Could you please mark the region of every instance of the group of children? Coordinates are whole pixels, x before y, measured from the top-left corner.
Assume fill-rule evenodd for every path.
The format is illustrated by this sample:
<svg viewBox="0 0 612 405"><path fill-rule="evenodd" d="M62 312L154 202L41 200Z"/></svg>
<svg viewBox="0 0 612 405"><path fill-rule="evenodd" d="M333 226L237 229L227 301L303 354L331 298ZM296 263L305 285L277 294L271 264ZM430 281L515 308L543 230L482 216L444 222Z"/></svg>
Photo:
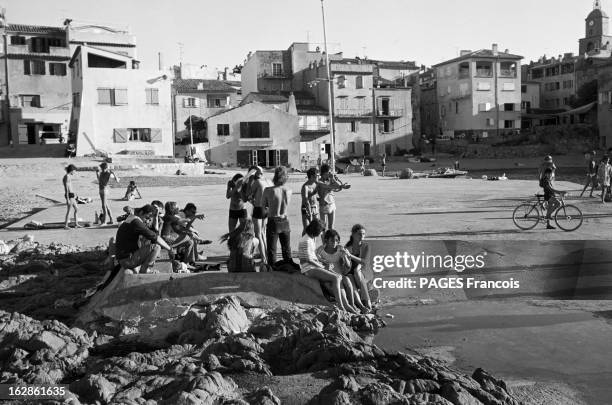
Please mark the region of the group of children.
<svg viewBox="0 0 612 405"><path fill-rule="evenodd" d="M272 186L264 177L262 168L255 166L250 168L246 175L237 174L227 183L226 198L230 199L228 233L220 239L228 244L230 255L227 268L231 272L245 272L256 271L258 252L261 258L260 271L275 270L299 271L306 276L319 280L335 301L340 309L356 313L371 310L372 305L363 271L369 256L368 244L364 242L365 228L361 225L354 225L349 242L344 246L340 246L340 236L334 228L336 208L334 193L351 187L339 180L330 170L329 166L324 164L321 168L320 178L316 168L307 169L307 180L301 187L302 204L301 209L303 230L302 237L298 247L300 264L293 262L290 244L290 228L288 220L288 209L291 199L291 190L285 187L288 176L284 167L276 168ZM282 260L276 262L276 243L280 241L282 252ZM252 204L252 216L248 214L246 203ZM323 244L317 248L321 236Z"/></svg>
<svg viewBox="0 0 612 405"><path fill-rule="evenodd" d="M101 212L97 218L101 224L114 224L113 217L108 200L111 177L119 184L120 181L116 174L111 170L106 162L102 162L97 169L96 173L101 201ZM62 180L67 208L64 229L70 229L69 222L70 212L73 211L74 223L74 228L80 228L81 226L78 221L77 215L78 211L77 202L78 197L75 192L72 180L77 171L77 167L72 163L65 168L66 173ZM142 197L135 181L130 181L124 196L122 200L131 201L137 198L141 199Z"/></svg>
<svg viewBox="0 0 612 405"><path fill-rule="evenodd" d="M612 177L612 166L610 163L610 159L608 155L603 156L599 163L596 163L595 158L596 154L595 150L590 152L585 153L585 159L587 162L587 166L586 183L580 195L582 197L590 185L591 188L589 197L593 197L593 192L599 185L602 191L601 196L601 201L604 205L610 192L611 181Z"/></svg>

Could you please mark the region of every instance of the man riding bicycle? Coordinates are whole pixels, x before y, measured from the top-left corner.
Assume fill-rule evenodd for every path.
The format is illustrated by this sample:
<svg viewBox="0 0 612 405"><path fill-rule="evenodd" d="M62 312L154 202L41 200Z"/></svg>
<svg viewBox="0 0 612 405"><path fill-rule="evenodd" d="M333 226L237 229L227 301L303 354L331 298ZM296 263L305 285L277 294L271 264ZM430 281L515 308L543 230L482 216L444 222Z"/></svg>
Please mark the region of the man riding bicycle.
<svg viewBox="0 0 612 405"><path fill-rule="evenodd" d="M544 191L544 199L547 203L547 213L546 217L547 221L547 229L557 229L550 224L551 217L553 212L561 205L560 201L556 197L557 194L564 195L568 192L565 191L557 190L553 188L553 170L551 167L547 167L544 172L540 180L540 187L542 187Z"/></svg>

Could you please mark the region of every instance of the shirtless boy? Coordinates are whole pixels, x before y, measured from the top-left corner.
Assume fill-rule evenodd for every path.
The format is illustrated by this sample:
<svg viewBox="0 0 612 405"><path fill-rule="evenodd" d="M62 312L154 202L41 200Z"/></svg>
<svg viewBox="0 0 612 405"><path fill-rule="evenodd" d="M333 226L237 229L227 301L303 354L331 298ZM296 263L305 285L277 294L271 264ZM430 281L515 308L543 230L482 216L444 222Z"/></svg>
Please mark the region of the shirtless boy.
<svg viewBox="0 0 612 405"><path fill-rule="evenodd" d="M274 186L265 189L262 196L262 208L266 210L268 219L266 230L267 254L268 265L274 265L276 257L277 240L280 240L283 260L286 263L292 263L291 249L290 244L290 225L288 219L288 207L290 203L292 191L284 186L288 179L287 169L281 166L276 168L273 180Z"/></svg>
<svg viewBox="0 0 612 405"><path fill-rule="evenodd" d="M65 168L66 174L63 178L63 183L67 208L65 219L65 224L64 229L70 229L69 224L69 216L71 208L74 210L74 218L75 228L79 228L82 227L78 224L77 213L77 204L75 199L76 195L72 186L72 178L76 172L77 168L72 163Z"/></svg>
<svg viewBox="0 0 612 405"><path fill-rule="evenodd" d="M265 211L262 207L262 195L267 185L263 177L263 170L260 166L255 166L250 169L245 180L249 185L246 192L247 195L246 200L251 202L253 206L253 210L252 217L254 224L255 235L259 240L262 245L262 249L265 249L265 245L266 237L265 233L266 225L266 215Z"/></svg>
<svg viewBox="0 0 612 405"><path fill-rule="evenodd" d="M101 213L102 215L102 225L107 219L109 224L114 224L113 219L109 204L107 200L109 192L109 183L112 176L118 184L119 183L119 179L112 170L108 169L108 163L104 162L100 164L99 169L97 169L96 174L99 186L99 194L101 199L102 209Z"/></svg>
<svg viewBox="0 0 612 405"><path fill-rule="evenodd" d="M331 173L328 164L321 165L321 177L318 186L318 190L320 209L320 217L324 224L326 224L326 229L333 229L336 209L335 200L333 193L349 188L350 186L346 184L340 184L335 178L335 176Z"/></svg>

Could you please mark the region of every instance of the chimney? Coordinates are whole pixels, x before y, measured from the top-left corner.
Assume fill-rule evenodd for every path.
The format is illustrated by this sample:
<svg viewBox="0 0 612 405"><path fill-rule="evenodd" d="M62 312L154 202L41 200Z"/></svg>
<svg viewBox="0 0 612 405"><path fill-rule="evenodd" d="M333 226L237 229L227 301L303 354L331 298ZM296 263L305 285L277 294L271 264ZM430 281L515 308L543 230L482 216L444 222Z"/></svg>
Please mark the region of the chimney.
<svg viewBox="0 0 612 405"><path fill-rule="evenodd" d="M460 52L460 56L464 56L471 53L473 51L469 50L461 50Z"/></svg>
<svg viewBox="0 0 612 405"><path fill-rule="evenodd" d="M223 80L228 80L228 73L229 69L230 68L226 67L225 66L223 76Z"/></svg>
<svg viewBox="0 0 612 405"><path fill-rule="evenodd" d="M287 113L293 115L297 116L298 115L297 110L295 97L292 91L289 96L287 108Z"/></svg>
<svg viewBox="0 0 612 405"><path fill-rule="evenodd" d="M202 90L204 89L203 82L201 81L200 80L197 84L197 90Z"/></svg>
<svg viewBox="0 0 612 405"><path fill-rule="evenodd" d="M160 52L158 52L158 70L162 71L163 69L163 62L162 53Z"/></svg>
<svg viewBox="0 0 612 405"><path fill-rule="evenodd" d="M494 43L493 45L492 43L492 50L493 56L498 56L498 44Z"/></svg>
<svg viewBox="0 0 612 405"><path fill-rule="evenodd" d="M505 49L504 53L509 54L510 53L509 49Z"/></svg>

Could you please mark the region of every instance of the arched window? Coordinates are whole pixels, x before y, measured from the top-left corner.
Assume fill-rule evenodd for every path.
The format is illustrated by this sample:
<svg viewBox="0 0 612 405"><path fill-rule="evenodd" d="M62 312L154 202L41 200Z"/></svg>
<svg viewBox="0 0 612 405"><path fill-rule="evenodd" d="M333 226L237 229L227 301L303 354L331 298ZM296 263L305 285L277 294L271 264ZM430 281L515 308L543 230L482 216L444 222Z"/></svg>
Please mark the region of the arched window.
<svg viewBox="0 0 612 405"><path fill-rule="evenodd" d="M594 46L593 42L589 42L587 45L587 47L586 51L589 52L593 51L595 46Z"/></svg>

